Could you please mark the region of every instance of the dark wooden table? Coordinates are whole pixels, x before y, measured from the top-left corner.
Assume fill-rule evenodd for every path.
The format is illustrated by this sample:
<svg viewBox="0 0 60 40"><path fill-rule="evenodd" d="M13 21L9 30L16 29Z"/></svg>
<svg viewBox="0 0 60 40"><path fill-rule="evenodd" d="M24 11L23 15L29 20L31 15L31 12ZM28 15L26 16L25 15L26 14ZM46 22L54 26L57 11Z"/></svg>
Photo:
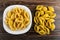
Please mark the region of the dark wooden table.
<svg viewBox="0 0 60 40"><path fill-rule="evenodd" d="M60 40L60 2L59 4L60 0L0 0L0 40ZM56 21L55 22L56 28L53 32L52 31L50 35L42 36L41 36L34 32L33 27L34 23L33 23L31 28L27 33L20 35L12 35L7 33L3 28L3 12L6 7L10 5L14 5L15 4L24 5L30 8L33 16L34 16L34 10L36 6L36 5L40 4L38 5L47 5L48 6L49 5L54 7L55 9L55 11L57 15L55 19Z"/></svg>

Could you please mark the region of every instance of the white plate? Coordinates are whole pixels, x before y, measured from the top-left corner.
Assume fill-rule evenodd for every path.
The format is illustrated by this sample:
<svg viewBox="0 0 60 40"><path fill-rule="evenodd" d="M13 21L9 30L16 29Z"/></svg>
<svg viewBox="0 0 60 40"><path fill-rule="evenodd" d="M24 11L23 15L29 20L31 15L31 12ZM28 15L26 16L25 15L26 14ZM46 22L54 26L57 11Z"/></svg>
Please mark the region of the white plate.
<svg viewBox="0 0 60 40"><path fill-rule="evenodd" d="M7 32L11 34L18 35L19 34L23 34L29 31L31 27L32 21L32 16L31 12L29 8L23 5L10 5L12 6L8 6L4 11L3 16L3 27L5 30ZM28 27L23 30L12 31L9 27L8 29L8 27L5 23L4 21L6 16L7 12L8 11L15 7L17 6L23 9L29 13L30 17L30 24L27 26Z"/></svg>

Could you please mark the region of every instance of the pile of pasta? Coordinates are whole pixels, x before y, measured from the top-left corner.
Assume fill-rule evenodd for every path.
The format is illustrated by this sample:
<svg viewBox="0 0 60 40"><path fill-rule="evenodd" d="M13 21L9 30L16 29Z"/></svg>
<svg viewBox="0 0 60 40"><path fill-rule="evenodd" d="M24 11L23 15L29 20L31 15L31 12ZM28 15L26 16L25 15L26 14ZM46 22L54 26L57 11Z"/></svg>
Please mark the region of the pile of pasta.
<svg viewBox="0 0 60 40"><path fill-rule="evenodd" d="M34 19L35 24L34 29L38 34L42 35L46 35L51 34L49 33L55 29L55 25L54 22L55 22L54 18L56 17L56 13L54 12L54 8L51 6L46 7L46 6L41 5L37 5L35 14Z"/></svg>
<svg viewBox="0 0 60 40"><path fill-rule="evenodd" d="M30 21L29 13L23 9L19 7L17 7L13 8L13 9L8 11L7 14L5 21L5 22L11 30L15 31L16 30L21 30L25 28L29 25Z"/></svg>

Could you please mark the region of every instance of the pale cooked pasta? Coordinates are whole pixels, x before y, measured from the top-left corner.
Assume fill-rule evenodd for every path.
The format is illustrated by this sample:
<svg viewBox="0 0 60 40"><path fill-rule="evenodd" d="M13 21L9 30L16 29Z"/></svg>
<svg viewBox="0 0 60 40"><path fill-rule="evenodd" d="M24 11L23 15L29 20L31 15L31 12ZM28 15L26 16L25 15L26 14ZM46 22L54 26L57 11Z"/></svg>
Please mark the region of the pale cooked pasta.
<svg viewBox="0 0 60 40"><path fill-rule="evenodd" d="M28 12L23 9L19 8L20 7L17 7L13 8L13 9L8 11L7 14L5 21L5 22L11 30L16 31L14 30L19 30L20 29L21 30L25 28L29 25L30 21L30 17Z"/></svg>

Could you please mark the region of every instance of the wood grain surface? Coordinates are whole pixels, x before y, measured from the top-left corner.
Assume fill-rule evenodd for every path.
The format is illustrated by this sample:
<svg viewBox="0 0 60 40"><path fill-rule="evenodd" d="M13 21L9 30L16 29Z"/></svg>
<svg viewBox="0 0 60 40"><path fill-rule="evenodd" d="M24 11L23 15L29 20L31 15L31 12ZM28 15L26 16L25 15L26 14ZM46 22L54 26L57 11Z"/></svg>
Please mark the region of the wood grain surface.
<svg viewBox="0 0 60 40"><path fill-rule="evenodd" d="M60 0L0 0L0 40L60 40ZM55 11L57 15L55 19L56 21L55 22L56 28L53 32L52 31L50 35L42 36L41 36L35 32L34 33L33 26L34 28L34 23L32 23L32 27L31 28L27 33L20 35L12 35L7 33L3 28L3 15L4 9L8 6L13 5L17 5L15 4L24 5L30 8L30 9L32 13L33 18L34 16L34 10L37 4L38 5L44 5L48 6L49 5L54 7L55 9ZM32 22L33 22L33 21L32 20Z"/></svg>

